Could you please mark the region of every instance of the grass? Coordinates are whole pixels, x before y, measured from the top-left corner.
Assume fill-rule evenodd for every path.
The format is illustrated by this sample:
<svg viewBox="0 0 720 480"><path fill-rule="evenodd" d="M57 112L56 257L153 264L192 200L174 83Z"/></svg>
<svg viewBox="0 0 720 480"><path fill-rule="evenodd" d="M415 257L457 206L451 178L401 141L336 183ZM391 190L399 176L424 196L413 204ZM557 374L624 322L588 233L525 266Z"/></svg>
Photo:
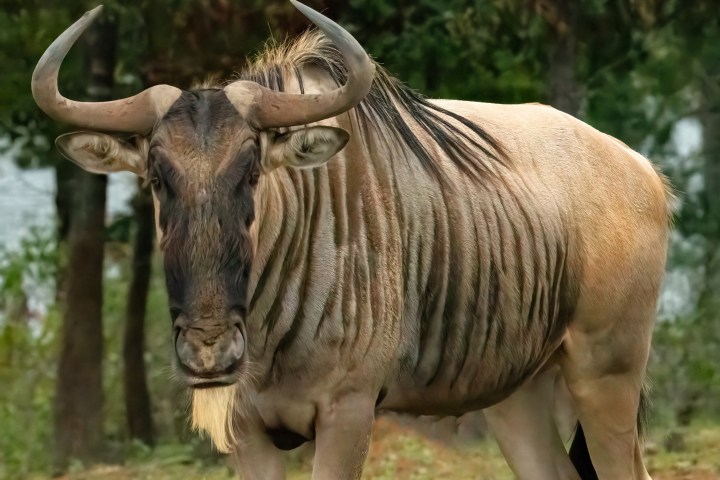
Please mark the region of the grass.
<svg viewBox="0 0 720 480"><path fill-rule="evenodd" d="M392 420L381 418L377 423L363 479L384 480L468 480L472 479L509 480L513 477L493 439L476 442L471 445L451 446L428 438ZM121 466L99 466L86 470L78 469L64 476L62 480L169 480L174 479L221 480L236 478L231 469L222 463L204 463L194 458L189 446L166 445L132 460ZM684 447L678 452L666 451L667 433L659 431L653 432L647 442L646 459L651 474L655 480L701 480L720 479L720 425L694 427L682 432ZM311 450L290 453L288 480L309 479ZM31 480L37 480L47 477L37 476Z"/></svg>
<svg viewBox="0 0 720 480"><path fill-rule="evenodd" d="M648 467L655 480L701 480L720 479L720 425L695 427L684 434L684 448L680 451L669 452L664 449L662 445L667 437L666 435L656 435L652 437L647 446Z"/></svg>

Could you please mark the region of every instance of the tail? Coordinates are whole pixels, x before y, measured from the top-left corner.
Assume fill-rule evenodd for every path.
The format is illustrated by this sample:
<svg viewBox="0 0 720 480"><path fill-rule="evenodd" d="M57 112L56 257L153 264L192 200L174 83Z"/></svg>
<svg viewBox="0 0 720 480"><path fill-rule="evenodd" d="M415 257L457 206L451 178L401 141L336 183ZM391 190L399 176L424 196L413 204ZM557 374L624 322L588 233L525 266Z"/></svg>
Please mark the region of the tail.
<svg viewBox="0 0 720 480"><path fill-rule="evenodd" d="M569 453L570 459L582 480L598 480L597 474L591 460L583 430L581 424L578 422L575 435ZM640 394L637 422L637 428L640 441L642 441L647 428L647 424L650 408L649 396L647 387L644 384Z"/></svg>

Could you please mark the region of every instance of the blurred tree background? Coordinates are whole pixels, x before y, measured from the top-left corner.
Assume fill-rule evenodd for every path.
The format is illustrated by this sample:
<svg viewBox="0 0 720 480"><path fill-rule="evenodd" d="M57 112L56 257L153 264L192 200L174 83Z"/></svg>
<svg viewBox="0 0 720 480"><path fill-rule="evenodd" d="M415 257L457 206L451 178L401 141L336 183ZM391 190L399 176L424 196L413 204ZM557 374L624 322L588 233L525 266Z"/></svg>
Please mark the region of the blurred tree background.
<svg viewBox="0 0 720 480"><path fill-rule="evenodd" d="M720 417L720 6L713 0L310 0L305 3L340 21L381 64L427 96L503 103L542 102L563 110L620 139L654 160L671 179L682 201L676 222L651 364L656 427L676 430L695 422L717 422ZM208 448L187 430L185 392L170 380L170 342L161 269L154 268L152 206L146 190L140 185L123 215L106 215L107 183L105 177L86 174L61 157L53 147L54 137L67 130L38 111L30 95L30 74L45 48L65 28L95 3L84 0L2 0L0 13L0 158L28 171L53 169L55 221L27 233L14 248L0 248L0 476L21 478L33 472L63 471L76 462L115 461L147 453L150 447L182 442L197 451ZM103 19L82 38L62 67L60 88L71 98L94 100L127 96L153 84L168 83L185 88L209 78L226 79L269 39L279 41L307 29L307 23L286 0L107 0ZM38 292L50 290L39 309L32 306ZM4 200L0 210L14 209L14 203Z"/></svg>

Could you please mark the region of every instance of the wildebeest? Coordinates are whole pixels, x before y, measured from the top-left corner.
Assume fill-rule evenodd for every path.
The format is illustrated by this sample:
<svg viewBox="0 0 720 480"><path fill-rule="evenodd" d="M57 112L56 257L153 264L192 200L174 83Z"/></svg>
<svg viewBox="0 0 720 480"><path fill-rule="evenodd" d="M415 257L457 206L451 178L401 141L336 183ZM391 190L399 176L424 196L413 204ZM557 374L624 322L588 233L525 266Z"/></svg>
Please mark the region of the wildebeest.
<svg viewBox="0 0 720 480"><path fill-rule="evenodd" d="M595 476L604 479L647 478L636 423L660 284L664 270L672 195L664 179L647 160L624 144L563 113L542 105L501 105L423 98L375 64L350 34L318 12L291 0L321 31L268 51L231 83L185 91L166 85L154 86L131 98L101 103L80 103L61 97L57 87L58 69L68 50L99 12L91 10L50 45L33 73L32 90L38 106L54 118L89 130L60 136L56 144L66 156L90 172L132 171L152 185L159 242L163 253L177 370L193 392L193 425L208 432L218 448L233 453L245 478L275 479L285 476L280 451L315 440L313 479L359 478L366 455L375 411L386 410L449 416L483 408L515 475L531 480ZM554 391L568 393L581 427L570 460L553 420ZM133 140L100 132L137 133ZM588 450L593 465L580 461Z"/></svg>

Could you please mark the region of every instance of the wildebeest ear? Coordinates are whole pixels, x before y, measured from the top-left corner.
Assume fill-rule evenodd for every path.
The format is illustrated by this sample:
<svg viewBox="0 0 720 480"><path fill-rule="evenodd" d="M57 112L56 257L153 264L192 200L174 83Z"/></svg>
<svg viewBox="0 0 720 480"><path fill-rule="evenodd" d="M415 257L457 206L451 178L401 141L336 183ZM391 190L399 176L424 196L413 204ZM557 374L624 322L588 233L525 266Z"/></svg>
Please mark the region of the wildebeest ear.
<svg viewBox="0 0 720 480"><path fill-rule="evenodd" d="M56 140L56 146L64 156L89 172L104 174L121 171L129 171L144 178L147 168L147 140L141 137L132 137L126 140L100 133L83 131L61 135Z"/></svg>
<svg viewBox="0 0 720 480"><path fill-rule="evenodd" d="M283 166L302 168L312 168L323 164L344 148L350 137L348 132L340 128L325 126L313 126L280 135L269 141L266 166L268 170Z"/></svg>

